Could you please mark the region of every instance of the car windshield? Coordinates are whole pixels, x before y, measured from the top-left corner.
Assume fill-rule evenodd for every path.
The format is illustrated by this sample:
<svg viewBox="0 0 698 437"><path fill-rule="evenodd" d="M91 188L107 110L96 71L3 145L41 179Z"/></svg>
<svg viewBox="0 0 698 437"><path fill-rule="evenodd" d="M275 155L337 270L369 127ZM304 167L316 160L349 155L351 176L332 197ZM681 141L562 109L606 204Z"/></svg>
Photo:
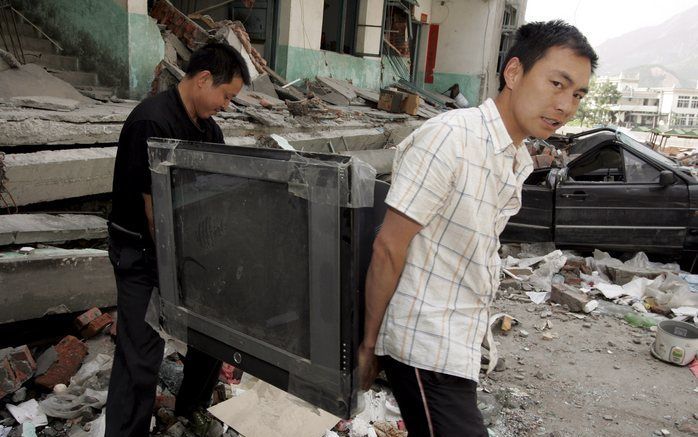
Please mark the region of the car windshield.
<svg viewBox="0 0 698 437"><path fill-rule="evenodd" d="M675 167L679 167L679 165L673 160L655 151L631 137L631 136L625 133L620 131L616 131L616 135L618 140L629 146L634 150L656 161L658 161L668 166Z"/></svg>

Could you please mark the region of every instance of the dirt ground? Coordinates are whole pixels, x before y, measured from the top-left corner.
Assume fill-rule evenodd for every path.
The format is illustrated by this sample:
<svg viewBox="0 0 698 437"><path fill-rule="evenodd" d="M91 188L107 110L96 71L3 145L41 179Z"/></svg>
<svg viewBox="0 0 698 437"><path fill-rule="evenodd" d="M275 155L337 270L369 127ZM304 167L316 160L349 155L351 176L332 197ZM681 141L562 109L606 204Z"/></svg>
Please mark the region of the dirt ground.
<svg viewBox="0 0 698 437"><path fill-rule="evenodd" d="M538 305L528 302L523 292L500 298L494 304L493 313L505 312L519 321L506 335L494 334L500 355L505 361L505 368L481 379L481 403L491 403L495 409L502 407L489 429L497 436L649 436L666 434L683 436L698 435L698 380L687 367L680 367L657 360L648 352L656 334L650 330L632 327L618 315L587 314L583 320L549 303ZM547 320L552 324L542 332L538 328Z"/></svg>

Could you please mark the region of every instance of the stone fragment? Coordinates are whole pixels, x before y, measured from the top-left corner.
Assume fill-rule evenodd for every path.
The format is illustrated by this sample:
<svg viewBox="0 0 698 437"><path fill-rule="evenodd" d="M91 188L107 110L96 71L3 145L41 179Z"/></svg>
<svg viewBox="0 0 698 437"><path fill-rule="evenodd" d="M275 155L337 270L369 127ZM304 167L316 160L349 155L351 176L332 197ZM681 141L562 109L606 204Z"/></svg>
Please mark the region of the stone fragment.
<svg viewBox="0 0 698 437"><path fill-rule="evenodd" d="M554 284L552 287L550 301L556 303L563 305L567 305L571 312L590 312L598 306L598 302L591 299L578 288L565 284Z"/></svg>
<svg viewBox="0 0 698 437"><path fill-rule="evenodd" d="M82 314L75 319L74 324L77 330L81 330L94 320L101 316L103 314L99 308L93 307Z"/></svg>
<svg viewBox="0 0 698 437"><path fill-rule="evenodd" d="M86 339L92 338L103 331L113 323L113 320L110 314L104 313L92 321L81 331L81 335Z"/></svg>

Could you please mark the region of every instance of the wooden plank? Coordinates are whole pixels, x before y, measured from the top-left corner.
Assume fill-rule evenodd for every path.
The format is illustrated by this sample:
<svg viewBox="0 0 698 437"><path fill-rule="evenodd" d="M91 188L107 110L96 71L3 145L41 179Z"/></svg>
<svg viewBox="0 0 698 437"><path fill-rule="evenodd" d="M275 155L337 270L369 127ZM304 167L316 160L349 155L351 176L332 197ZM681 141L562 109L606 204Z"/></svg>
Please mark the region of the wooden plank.
<svg viewBox="0 0 698 437"><path fill-rule="evenodd" d="M85 239L96 239L107 238L107 221L99 216L83 214L61 214L57 215L45 214L10 214L0 216L0 245L23 245L37 243L46 243Z"/></svg>

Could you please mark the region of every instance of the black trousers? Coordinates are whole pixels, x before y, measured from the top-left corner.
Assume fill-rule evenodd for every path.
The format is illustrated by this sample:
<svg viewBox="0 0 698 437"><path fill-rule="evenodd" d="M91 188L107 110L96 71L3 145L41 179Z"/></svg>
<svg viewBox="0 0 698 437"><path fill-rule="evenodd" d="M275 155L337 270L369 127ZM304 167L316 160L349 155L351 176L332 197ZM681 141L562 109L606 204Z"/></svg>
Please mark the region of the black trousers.
<svg viewBox="0 0 698 437"><path fill-rule="evenodd" d="M117 337L106 407L106 428L105 437L148 437L155 398L159 371L163 357L164 341L144 320L153 289L157 284L157 270L154 249L110 238L109 254L114 270L117 288ZM184 378L177 397L177 409L186 415L199 406L204 407L208 405L221 368L221 362L190 347L185 361Z"/></svg>
<svg viewBox="0 0 698 437"><path fill-rule="evenodd" d="M400 362L388 356L382 356L380 360L401 411L401 414L410 437L487 437L488 433L477 405L476 382L471 380L441 373L415 368Z"/></svg>

